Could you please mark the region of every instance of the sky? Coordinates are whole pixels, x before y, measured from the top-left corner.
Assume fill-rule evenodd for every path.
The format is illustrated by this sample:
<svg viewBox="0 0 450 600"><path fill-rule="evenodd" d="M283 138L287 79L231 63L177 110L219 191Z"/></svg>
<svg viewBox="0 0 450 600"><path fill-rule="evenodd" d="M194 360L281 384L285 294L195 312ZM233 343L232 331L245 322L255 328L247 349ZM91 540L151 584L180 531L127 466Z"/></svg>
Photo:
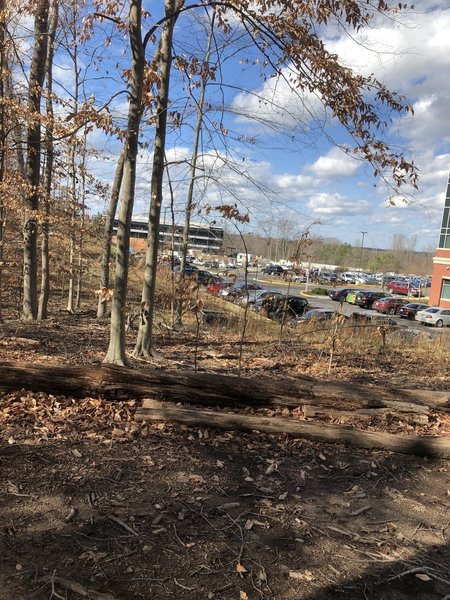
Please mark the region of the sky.
<svg viewBox="0 0 450 600"><path fill-rule="evenodd" d="M373 168L345 154L337 145L348 141L341 128L324 113L315 95L298 97L280 77L263 77L263 72L254 65L256 54L243 37L238 25L227 43L219 46L223 64L206 93L210 105L200 143L200 157L195 194L196 209L192 219L221 222L216 213L206 214L204 206L235 202L242 212L248 212L250 219L247 229L269 235L285 234L297 236L308 227L315 237L332 238L355 245L361 245L363 231L365 247L390 248L394 236L402 235L409 240L416 236L416 249L429 250L436 247L450 166L450 4L447 0L420 0L414 9L403 11L394 19L383 19L357 34L330 27L322 31L328 49L337 54L345 65L365 75L373 74L390 89L405 95L414 108L414 115L394 119L388 128L387 139L393 147L402 149L419 168L419 188L395 197L384 184L373 177ZM166 152L176 212L180 220L186 198L192 143L192 126L195 115L188 90L179 73L174 71L170 110L188 114L179 128L169 127ZM90 134L90 143L98 149L97 158L91 160L90 169L104 183L111 182L120 144L98 131ZM174 40L175 53L187 55L206 45L202 22L187 15L177 23ZM153 131L151 125L143 129L143 139L149 142L149 148L142 148L139 159L137 191L134 214L147 214L152 155L151 146ZM99 102L102 95L121 88L120 78L112 74L96 79L95 92ZM112 105L115 116L125 119L127 107L125 95L120 94ZM127 52L120 45L111 50L109 60L126 64ZM170 192L166 178L162 214L168 219ZM63 81L71 78L61 58L57 73ZM210 130L217 129L222 118L223 135L212 135ZM147 2L149 10L155 7L155 2Z"/></svg>

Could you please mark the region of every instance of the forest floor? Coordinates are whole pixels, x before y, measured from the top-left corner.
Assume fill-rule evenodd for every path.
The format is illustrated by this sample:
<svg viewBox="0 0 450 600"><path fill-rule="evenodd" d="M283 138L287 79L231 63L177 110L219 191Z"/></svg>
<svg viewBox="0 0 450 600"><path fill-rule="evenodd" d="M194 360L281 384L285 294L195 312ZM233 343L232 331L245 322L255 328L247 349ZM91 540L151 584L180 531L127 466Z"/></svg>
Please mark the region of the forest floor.
<svg viewBox="0 0 450 600"><path fill-rule="evenodd" d="M450 598L450 462L268 435L135 422L136 399L110 402L97 398L76 399L22 390L3 392L0 385L0 600L125 600L206 599L229 600L384 600L442 600ZM352 382L426 389L449 389L448 336L441 347L408 352L404 344L353 351L350 344L336 352L330 373L328 355L314 344L294 343L289 335L283 345L265 338L248 338L244 348L242 375L248 377L294 378L299 375ZM39 325L8 321L0 329L0 360L36 364L99 364L107 346L108 328L89 315L62 316ZM164 358L151 365L134 361L136 369L192 370L195 353L198 369L235 374L239 357L238 336L204 331L198 343L191 332L158 334L157 345ZM448 435L450 422L434 422L433 431ZM395 423L398 433L415 433L415 426Z"/></svg>

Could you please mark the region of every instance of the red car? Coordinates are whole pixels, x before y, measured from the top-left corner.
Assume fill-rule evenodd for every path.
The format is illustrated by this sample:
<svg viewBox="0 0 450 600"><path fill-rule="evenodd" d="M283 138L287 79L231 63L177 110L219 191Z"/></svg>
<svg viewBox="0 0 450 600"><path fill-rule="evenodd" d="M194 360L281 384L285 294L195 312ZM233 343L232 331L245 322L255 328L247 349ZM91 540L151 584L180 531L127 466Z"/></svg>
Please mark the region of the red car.
<svg viewBox="0 0 450 600"><path fill-rule="evenodd" d="M219 280L212 283L210 283L207 287L207 292L213 295L218 295L219 291L226 288L231 286L233 282L227 281Z"/></svg>
<svg viewBox="0 0 450 600"><path fill-rule="evenodd" d="M389 314L397 314L401 307L408 303L406 299L387 297L375 301L372 306L373 309L380 313Z"/></svg>
<svg viewBox="0 0 450 600"><path fill-rule="evenodd" d="M403 281L392 281L385 287L390 291L397 294L416 297L420 297L422 295L420 289L414 287Z"/></svg>

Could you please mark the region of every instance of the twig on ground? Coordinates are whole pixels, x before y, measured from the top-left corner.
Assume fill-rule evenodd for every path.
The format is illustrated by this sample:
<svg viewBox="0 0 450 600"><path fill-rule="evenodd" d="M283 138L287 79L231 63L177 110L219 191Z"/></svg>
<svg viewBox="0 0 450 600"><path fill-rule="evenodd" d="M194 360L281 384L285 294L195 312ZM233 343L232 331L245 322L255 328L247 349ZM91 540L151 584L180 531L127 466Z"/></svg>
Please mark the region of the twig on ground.
<svg viewBox="0 0 450 600"><path fill-rule="evenodd" d="M59 594L58 595L54 589L54 584L56 583L67 590L73 591L75 593L87 598L90 600L118 600L117 598L108 593L102 593L71 580L66 579L55 575L55 570L50 578L46 579L52 584L52 596L61 600L67 600Z"/></svg>
<svg viewBox="0 0 450 600"><path fill-rule="evenodd" d="M184 547L186 547L186 544L182 541L178 535L177 531L176 526L177 525L173 524L173 528L175 539Z"/></svg>
<svg viewBox="0 0 450 600"><path fill-rule="evenodd" d="M434 569L427 567L422 566L418 567L414 567L407 570L388 579L390 581L404 577L411 574L416 574L421 573L446 585L450 586L450 581L440 577L433 573Z"/></svg>
<svg viewBox="0 0 450 600"><path fill-rule="evenodd" d="M134 536L138 537L139 533L137 532L119 518L114 515L107 515L108 519L114 522L120 526L128 532Z"/></svg>
<svg viewBox="0 0 450 600"><path fill-rule="evenodd" d="M67 524L68 523L72 520L76 513L76 509L73 507L72 506L69 512L65 518L64 520Z"/></svg>
<svg viewBox="0 0 450 600"><path fill-rule="evenodd" d="M56 571L54 571L50 579L51 587L51 591L50 600L54 599L52 598L56 598L59 600L66 600L66 599L55 591L55 575Z"/></svg>
<svg viewBox="0 0 450 600"><path fill-rule="evenodd" d="M185 590L190 591L196 591L196 588L193 588L185 586L177 581L177 578L176 580L175 576L173 580L176 585Z"/></svg>

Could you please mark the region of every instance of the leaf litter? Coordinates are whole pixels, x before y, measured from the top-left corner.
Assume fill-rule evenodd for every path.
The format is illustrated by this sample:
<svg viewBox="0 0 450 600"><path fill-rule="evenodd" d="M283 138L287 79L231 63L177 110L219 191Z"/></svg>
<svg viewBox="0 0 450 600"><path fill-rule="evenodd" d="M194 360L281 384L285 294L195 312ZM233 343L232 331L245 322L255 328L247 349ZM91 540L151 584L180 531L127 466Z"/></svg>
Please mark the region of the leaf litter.
<svg viewBox="0 0 450 600"><path fill-rule="evenodd" d="M96 398L77 399L19 390L0 394L0 518L3 534L1 541L0 597L20 600L58 598L130 599L265 598L278 600L346 598L440 599L449 594L450 479L448 462L288 439L284 436L238 433L163 424L151 425L134 421L135 399L111 402ZM84 364L101 360L106 334L101 328L93 340L91 323L72 319L56 328L42 324L37 344L12 343L2 347L4 361ZM414 357L399 363L390 380L391 359L382 368L369 359L363 372L344 359L335 372L336 379L370 382L383 381L420 387L426 379ZM275 357L265 356L264 344L256 341L245 352L259 354L253 370L248 360L245 375L257 375L274 363L273 376L317 375L317 363L305 354L294 356L285 350ZM177 358L189 356L190 337L176 339L162 336L158 342ZM233 372L237 361L213 359L206 345L198 359L211 370ZM428 375L427 385L443 386L442 372ZM15 326L15 336L24 340L30 334L25 323ZM233 341L221 343L222 354L233 355ZM408 424L396 424L391 428L408 432ZM171 368L169 359L157 368ZM85 339L89 350L80 350Z"/></svg>

